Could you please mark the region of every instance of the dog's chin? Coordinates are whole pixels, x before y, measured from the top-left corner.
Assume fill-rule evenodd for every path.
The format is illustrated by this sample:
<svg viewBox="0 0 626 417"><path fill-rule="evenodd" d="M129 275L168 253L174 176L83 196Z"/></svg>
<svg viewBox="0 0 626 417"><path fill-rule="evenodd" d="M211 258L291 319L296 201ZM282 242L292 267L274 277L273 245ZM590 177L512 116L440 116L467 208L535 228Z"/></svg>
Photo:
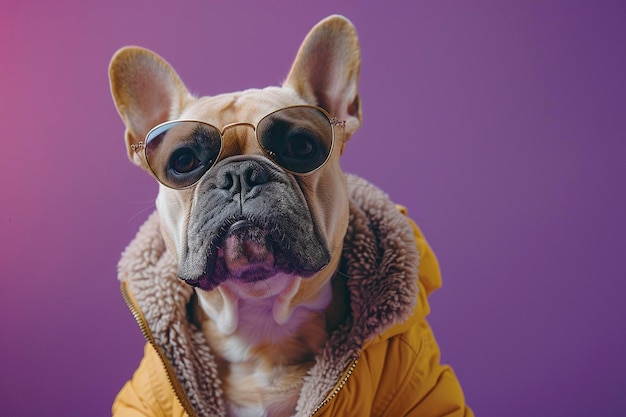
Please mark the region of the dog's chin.
<svg viewBox="0 0 626 417"><path fill-rule="evenodd" d="M196 279L186 280L188 284L206 291L210 291L221 285L226 285L240 293L250 295L261 293L270 295L278 293L286 276L298 275L305 277L313 275L316 271L299 270L288 251L288 241L276 231L261 227L248 220L239 220L225 227L223 232L211 246L207 262L206 272Z"/></svg>

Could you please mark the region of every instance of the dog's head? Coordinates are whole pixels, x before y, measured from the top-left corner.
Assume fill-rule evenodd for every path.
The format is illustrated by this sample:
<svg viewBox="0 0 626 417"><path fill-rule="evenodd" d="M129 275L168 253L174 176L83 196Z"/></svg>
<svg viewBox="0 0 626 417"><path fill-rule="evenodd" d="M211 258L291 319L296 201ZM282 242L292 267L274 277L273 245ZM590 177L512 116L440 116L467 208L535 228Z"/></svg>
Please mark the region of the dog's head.
<svg viewBox="0 0 626 417"><path fill-rule="evenodd" d="M161 184L156 202L167 247L177 257L179 278L211 294L218 309L241 298L276 298L274 309L276 321L285 321L298 304L319 302L320 295L337 266L348 221L348 204L345 178L339 167L339 158L345 143L360 125L361 117L357 86L360 64L359 45L353 25L343 17L331 16L314 27L303 42L286 80L282 86L197 98L190 93L171 66L153 52L135 47L124 48L116 53L110 65L110 81L115 104L126 126L126 141L130 160L151 173Z"/></svg>

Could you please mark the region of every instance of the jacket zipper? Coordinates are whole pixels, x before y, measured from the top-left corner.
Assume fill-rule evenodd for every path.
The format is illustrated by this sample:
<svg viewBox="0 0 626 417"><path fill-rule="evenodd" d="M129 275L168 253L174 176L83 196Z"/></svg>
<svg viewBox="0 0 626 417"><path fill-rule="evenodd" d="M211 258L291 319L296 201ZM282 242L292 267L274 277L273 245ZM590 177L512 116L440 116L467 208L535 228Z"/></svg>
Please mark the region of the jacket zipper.
<svg viewBox="0 0 626 417"><path fill-rule="evenodd" d="M183 408L190 417L198 417L191 404L181 385L176 378L174 369L168 360L157 345L153 337L143 314L138 307L135 300L128 290L126 281L121 283L121 294L126 304L136 321L145 339L150 343L157 353L165 370L170 385Z"/></svg>
<svg viewBox="0 0 626 417"><path fill-rule="evenodd" d="M121 283L121 294L126 304L136 321L145 339L150 343L157 353L165 370L169 382L176 396L186 412L191 417L198 417L182 387L176 378L174 369L162 352L153 337L143 314L137 306L136 302L128 290L126 281ZM326 397L313 411L309 416L312 417L338 395L351 376L359 361L358 357L351 362L346 371L330 393Z"/></svg>
<svg viewBox="0 0 626 417"><path fill-rule="evenodd" d="M351 363L342 377L332 390L326 397L313 411L309 416L312 417L316 414L325 406L336 397L343 387L344 387L351 376L355 368L359 361L359 359L357 356Z"/></svg>

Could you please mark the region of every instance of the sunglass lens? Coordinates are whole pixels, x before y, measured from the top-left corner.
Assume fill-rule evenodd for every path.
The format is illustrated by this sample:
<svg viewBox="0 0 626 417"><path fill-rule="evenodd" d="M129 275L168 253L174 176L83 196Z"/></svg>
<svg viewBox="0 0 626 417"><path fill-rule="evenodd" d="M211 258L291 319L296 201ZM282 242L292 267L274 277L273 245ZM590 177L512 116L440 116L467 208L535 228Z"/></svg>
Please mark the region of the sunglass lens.
<svg viewBox="0 0 626 417"><path fill-rule="evenodd" d="M329 157L331 151L333 138L333 128L326 114L315 107L299 106L279 110L263 118L257 126L257 133L260 144L272 160L287 170L295 173L304 174L312 172L323 165Z"/></svg>
<svg viewBox="0 0 626 417"><path fill-rule="evenodd" d="M221 147L221 137L219 132L215 127L201 122L189 121L174 121L157 126L146 137L146 156L149 167L157 178L166 186L178 189L187 187L198 181L202 176L215 162L219 155Z"/></svg>

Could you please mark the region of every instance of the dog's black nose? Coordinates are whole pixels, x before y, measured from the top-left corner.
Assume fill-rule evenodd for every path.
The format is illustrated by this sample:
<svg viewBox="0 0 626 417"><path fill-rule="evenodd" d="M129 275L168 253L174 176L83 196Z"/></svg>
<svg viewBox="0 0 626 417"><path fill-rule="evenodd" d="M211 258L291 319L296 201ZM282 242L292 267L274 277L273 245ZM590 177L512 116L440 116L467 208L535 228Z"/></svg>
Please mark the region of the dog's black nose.
<svg viewBox="0 0 626 417"><path fill-rule="evenodd" d="M270 179L270 173L263 165L256 161L252 160L231 162L220 169L216 176L215 183L217 187L230 193L231 197L240 193L243 198L260 186L267 183Z"/></svg>

